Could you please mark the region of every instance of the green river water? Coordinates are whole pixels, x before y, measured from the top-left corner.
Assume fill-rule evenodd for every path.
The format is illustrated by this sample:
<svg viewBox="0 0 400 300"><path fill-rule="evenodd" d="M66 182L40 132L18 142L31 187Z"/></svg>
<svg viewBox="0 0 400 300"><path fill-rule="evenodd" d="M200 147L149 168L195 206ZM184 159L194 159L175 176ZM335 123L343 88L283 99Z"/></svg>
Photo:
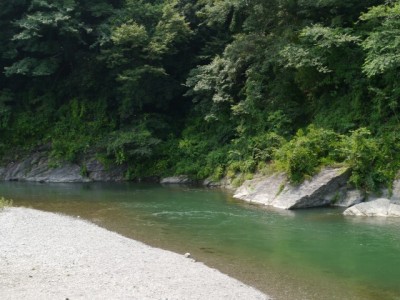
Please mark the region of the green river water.
<svg viewBox="0 0 400 300"><path fill-rule="evenodd" d="M0 196L13 199L15 206L24 206L81 217L108 229L151 245L180 253L190 252L195 259L215 268L261 290L277 299L400 299L400 219L343 217L340 209L319 209L292 211L272 210L234 200L231 195L222 191L190 187L163 187L158 185L120 184L36 184L12 182L0 184Z"/></svg>

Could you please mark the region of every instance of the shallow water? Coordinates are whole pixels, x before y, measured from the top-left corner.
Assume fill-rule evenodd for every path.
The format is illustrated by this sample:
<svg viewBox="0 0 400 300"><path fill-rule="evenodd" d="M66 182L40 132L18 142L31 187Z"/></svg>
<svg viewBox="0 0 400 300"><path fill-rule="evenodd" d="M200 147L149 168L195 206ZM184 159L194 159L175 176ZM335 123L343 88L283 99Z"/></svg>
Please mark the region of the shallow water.
<svg viewBox="0 0 400 300"><path fill-rule="evenodd" d="M13 199L16 206L24 206L76 216L87 219L106 228L155 246L181 253L190 252L193 257L263 291L277 299L400 299L400 219L342 217L340 209L320 209L293 211L271 210L234 200L229 194L218 190L183 187L163 187L158 185L118 184L40 184L8 182L0 184L0 196Z"/></svg>

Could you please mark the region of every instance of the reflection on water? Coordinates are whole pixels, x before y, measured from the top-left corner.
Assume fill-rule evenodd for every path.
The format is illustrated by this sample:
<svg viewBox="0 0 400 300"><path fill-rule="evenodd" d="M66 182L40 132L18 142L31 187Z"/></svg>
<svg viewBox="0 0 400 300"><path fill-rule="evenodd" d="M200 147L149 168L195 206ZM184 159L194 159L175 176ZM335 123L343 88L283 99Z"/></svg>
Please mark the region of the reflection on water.
<svg viewBox="0 0 400 300"><path fill-rule="evenodd" d="M197 259L260 289L278 299L400 299L400 220L395 219L342 217L340 209L319 209L295 211L285 211L262 208L237 201L222 191L183 187L162 187L157 185L117 184L52 184L0 183L0 196L14 199L14 204L81 217L112 230L155 246L181 253L189 252Z"/></svg>

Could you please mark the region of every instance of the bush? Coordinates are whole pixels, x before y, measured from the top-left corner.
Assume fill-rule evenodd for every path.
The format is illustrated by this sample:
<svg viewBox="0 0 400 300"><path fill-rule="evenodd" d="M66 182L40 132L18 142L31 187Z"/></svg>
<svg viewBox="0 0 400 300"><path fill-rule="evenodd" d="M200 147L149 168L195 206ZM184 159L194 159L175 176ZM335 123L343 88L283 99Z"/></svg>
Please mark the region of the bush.
<svg viewBox="0 0 400 300"><path fill-rule="evenodd" d="M352 132L350 136L346 140L346 146L347 156L346 163L350 166L352 173L350 179L350 183L354 184L357 188L360 188L366 191L378 191L382 186L386 186L390 188L399 168L400 156L399 152L400 146L400 139L394 132L380 137L373 137L370 131L365 128L361 128Z"/></svg>
<svg viewBox="0 0 400 300"><path fill-rule="evenodd" d="M322 166L344 163L351 169L352 173L349 182L356 187L365 191L378 191L383 185L390 188L400 167L400 133L394 132L390 132L380 136L373 137L370 131L364 127L351 132L349 136L340 135L330 130L323 129L310 126L305 131L299 130L295 136L274 153L276 168L285 172L291 182L296 184L300 183L305 179L317 173Z"/></svg>
<svg viewBox="0 0 400 300"><path fill-rule="evenodd" d="M321 166L326 165L330 165L339 162L343 162L345 158L345 153L343 149L343 136L340 135L330 130L315 127L311 125L304 131L300 129L292 139L275 152L275 161L277 168L285 172L291 182L296 184L301 183L304 179L313 175L318 171Z"/></svg>
<svg viewBox="0 0 400 300"><path fill-rule="evenodd" d="M94 146L99 143L107 131L109 131L112 124L108 119L106 115L106 107L102 100L92 103L85 99L74 99L60 107L57 113L59 118L48 135L52 145L51 157L57 160L64 160L73 162L78 160L81 155L86 153Z"/></svg>

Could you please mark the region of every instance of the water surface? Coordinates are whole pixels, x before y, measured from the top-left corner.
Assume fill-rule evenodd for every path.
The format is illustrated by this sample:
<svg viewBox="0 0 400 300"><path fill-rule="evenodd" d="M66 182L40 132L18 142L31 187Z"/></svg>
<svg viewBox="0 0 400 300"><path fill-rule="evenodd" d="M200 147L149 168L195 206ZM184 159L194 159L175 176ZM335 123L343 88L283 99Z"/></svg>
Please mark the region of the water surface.
<svg viewBox="0 0 400 300"><path fill-rule="evenodd" d="M293 211L271 210L234 200L229 194L222 191L188 187L163 187L158 185L120 184L40 184L8 182L0 184L0 195L13 199L16 206L24 206L76 216L87 219L108 229L152 245L180 253L190 252L196 260L203 262L261 290L277 299L400 299L400 219L343 217L340 209L320 209Z"/></svg>

